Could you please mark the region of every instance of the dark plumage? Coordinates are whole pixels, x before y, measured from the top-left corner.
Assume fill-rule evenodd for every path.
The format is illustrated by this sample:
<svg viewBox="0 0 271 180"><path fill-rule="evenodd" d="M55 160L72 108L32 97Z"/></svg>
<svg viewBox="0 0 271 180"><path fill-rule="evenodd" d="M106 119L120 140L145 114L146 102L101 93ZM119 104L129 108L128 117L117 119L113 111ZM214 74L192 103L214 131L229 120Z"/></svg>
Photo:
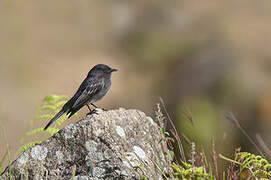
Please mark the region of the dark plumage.
<svg viewBox="0 0 271 180"><path fill-rule="evenodd" d="M82 83L74 95L62 108L59 113L56 114L45 127L44 130L46 130L50 125L64 114L66 113L67 114L69 118L80 109L84 106L87 105L90 111L89 104L94 105L92 106L96 107L93 103L101 99L108 91L111 85L111 73L115 71L117 71L117 69L110 68L109 66L102 64L98 64L93 67L89 72L87 76Z"/></svg>

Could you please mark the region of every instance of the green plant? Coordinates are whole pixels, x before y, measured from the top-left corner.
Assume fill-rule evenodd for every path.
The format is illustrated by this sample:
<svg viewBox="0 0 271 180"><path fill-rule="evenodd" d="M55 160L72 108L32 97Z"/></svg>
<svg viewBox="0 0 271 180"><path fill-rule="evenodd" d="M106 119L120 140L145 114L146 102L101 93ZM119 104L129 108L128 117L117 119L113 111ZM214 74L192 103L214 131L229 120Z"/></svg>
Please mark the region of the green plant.
<svg viewBox="0 0 271 180"><path fill-rule="evenodd" d="M211 156L211 161L208 161L203 150L199 155L196 151L196 144L192 141L190 141L183 133L182 136L183 140L190 146L191 150L189 154L191 158L186 163L180 137L176 133L176 129L165 107L165 105L162 99L160 99L164 111L167 116L164 116L161 109L159 104L157 105L156 118L160 127L160 131L163 136L163 141L166 141L171 152L164 152L170 157L171 163L171 167L173 171L166 171L174 174L169 174L164 178L170 177L174 179L184 179L199 180L204 179L213 180L222 178L223 179L249 179L264 180L271 179L271 164L262 156L256 155L246 152L240 152L240 148L236 149L235 154L234 160L226 157L219 154L219 157L231 163L227 170L224 169L218 171L217 157L214 140L213 139L211 145L212 149ZM260 148L256 145L242 127L241 131L254 146L260 154L263 154ZM194 120L191 112L187 109L185 109L184 114L187 119L193 124ZM176 157L177 155L174 154L174 149L176 153L176 148L171 144L175 142L178 142L177 146L181 156L180 158ZM241 126L235 117L232 115L226 117L236 124L240 128ZM166 127L168 120L169 122L169 127ZM174 138L169 138L171 134ZM165 131L169 129L169 133ZM158 164L157 162L153 162L154 164ZM158 168L163 169L163 166ZM217 173L220 171L221 174Z"/></svg>
<svg viewBox="0 0 271 180"><path fill-rule="evenodd" d="M211 173L208 173L204 172L204 168L201 166L198 167L194 166L194 168L191 164L187 163L183 163L183 165L178 165L174 163L172 166L172 167L174 170L174 174L175 178L180 179L188 179L199 180L205 178L210 179L208 180L213 180L215 179Z"/></svg>
<svg viewBox="0 0 271 180"><path fill-rule="evenodd" d="M247 152L240 152L236 154L236 161L239 163L240 167L240 173L241 173L246 170L248 170L251 176L252 176L256 179L261 178L271 179L271 164L265 159L261 156L252 154Z"/></svg>
<svg viewBox="0 0 271 180"><path fill-rule="evenodd" d="M8 162L9 171L11 171L11 160L10 153L10 149L6 134L6 131L2 124L1 120L0 122L0 125L1 131L3 135L6 146L6 152L0 161L0 175L2 172L2 168L3 164L6 162L6 158Z"/></svg>
<svg viewBox="0 0 271 180"><path fill-rule="evenodd" d="M54 115L58 113L61 109L62 105L66 103L67 102L65 99L66 96L62 95L49 95L44 98L42 103L39 109L37 114L30 123L31 127L36 122L41 120L45 120L47 121L54 117ZM63 115L62 117L57 120L54 126L47 128L49 129L44 130L44 128L42 127L34 129L25 133L21 139L22 144L23 143L25 138L32 136L34 136L40 133L47 133L51 136L59 131L59 129L55 127L56 126L60 126L64 121L68 119L68 115ZM15 154L15 156L20 152L24 151L28 148L41 143L41 141L32 141L34 142L29 142L18 148Z"/></svg>
<svg viewBox="0 0 271 180"><path fill-rule="evenodd" d="M163 138L160 140L166 143L170 149L164 152L170 161L168 165L170 167L162 167L157 157L155 162L153 159L152 161L155 165L160 171L161 175L166 179L195 179L193 180L207 179L211 180L215 179L212 173L212 169L208 162L206 157L205 157L204 153L201 153L201 163L196 164L195 161L196 152L195 147L195 143L191 142L187 143L191 146L191 159L186 162L186 158L184 152L183 146L181 140L173 123L165 107L164 101L160 98L161 103L166 116L162 112L162 108L161 110L160 104L157 104L157 110L155 113L155 118L160 127L160 131ZM176 143L180 153L181 159L175 156L173 143ZM192 115L188 110L185 115L191 121L193 121ZM169 169L165 172L163 172L162 169L166 169L164 168ZM177 163L177 158L181 162ZM168 128L169 132L166 131ZM173 138L170 136L172 134Z"/></svg>
<svg viewBox="0 0 271 180"><path fill-rule="evenodd" d="M0 175L2 172L2 167L8 155L8 151L6 151L6 152L0 161Z"/></svg>
<svg viewBox="0 0 271 180"><path fill-rule="evenodd" d="M60 110L62 105L66 103L67 101L65 100L66 96L62 95L49 95L44 98L42 103L41 106L40 106L37 114L30 123L31 123L31 127L33 125L35 121L52 119L56 113L58 113ZM58 125L61 125L68 117L67 115L64 115L56 121L57 126Z"/></svg>

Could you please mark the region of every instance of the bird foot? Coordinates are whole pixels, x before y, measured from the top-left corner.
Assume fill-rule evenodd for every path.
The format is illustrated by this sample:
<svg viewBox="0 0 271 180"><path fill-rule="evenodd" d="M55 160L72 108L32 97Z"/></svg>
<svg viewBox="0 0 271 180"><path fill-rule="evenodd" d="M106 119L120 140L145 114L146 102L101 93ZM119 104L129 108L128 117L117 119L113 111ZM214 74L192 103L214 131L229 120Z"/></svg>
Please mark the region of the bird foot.
<svg viewBox="0 0 271 180"><path fill-rule="evenodd" d="M88 116L89 115L98 114L97 110L95 109L92 110L88 113L85 115Z"/></svg>

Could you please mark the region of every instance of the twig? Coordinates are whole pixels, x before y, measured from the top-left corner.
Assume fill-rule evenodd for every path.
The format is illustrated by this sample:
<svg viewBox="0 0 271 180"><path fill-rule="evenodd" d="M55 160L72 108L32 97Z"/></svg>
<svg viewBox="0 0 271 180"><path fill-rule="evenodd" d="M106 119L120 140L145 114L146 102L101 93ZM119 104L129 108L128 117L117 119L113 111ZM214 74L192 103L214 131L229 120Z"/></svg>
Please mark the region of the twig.
<svg viewBox="0 0 271 180"><path fill-rule="evenodd" d="M221 154L219 154L219 156L220 158L233 163L240 165L242 163L240 163L236 161L226 157Z"/></svg>
<svg viewBox="0 0 271 180"><path fill-rule="evenodd" d="M240 163L236 161L237 157L236 154L239 153L241 148L238 148L236 149L235 150L234 160L228 158L220 154L219 153L219 157L227 161L231 162L227 171L227 179L230 180L236 180L239 178L239 174L238 176L236 171L234 171L234 167L235 167L237 163L239 167Z"/></svg>
<svg viewBox="0 0 271 180"><path fill-rule="evenodd" d="M149 160L153 161L152 162L158 169L161 173L164 178L167 179L168 179L164 172L162 170L159 166L153 159L148 156L147 156Z"/></svg>
<svg viewBox="0 0 271 180"><path fill-rule="evenodd" d="M217 157L217 155L215 149L215 143L213 138L211 143L212 149L212 159L214 167L216 179L219 179L218 172Z"/></svg>
<svg viewBox="0 0 271 180"><path fill-rule="evenodd" d="M203 167L203 171L205 175L207 173L206 166L204 162L204 152L201 152L200 155L201 159L200 160L201 166Z"/></svg>
<svg viewBox="0 0 271 180"><path fill-rule="evenodd" d="M191 163L192 167L195 167L195 163L196 159L195 161L196 150L195 147L196 149L195 144L193 141L191 144L191 159L188 161Z"/></svg>
<svg viewBox="0 0 271 180"><path fill-rule="evenodd" d="M264 155L258 146L246 132L239 123L238 121L233 114L234 113L229 112L225 114L226 119L230 120L230 121L238 127L245 136L256 149L260 154L262 157L266 157Z"/></svg>
<svg viewBox="0 0 271 180"><path fill-rule="evenodd" d="M185 117L189 120L190 120L191 124L194 126L195 123L193 122L195 122L193 118L192 114L189 108L185 107L184 108L183 113Z"/></svg>
<svg viewBox="0 0 271 180"><path fill-rule="evenodd" d="M195 144L193 141L191 144L191 159L188 161L191 163L192 167L192 173L191 178L193 179L194 178L194 174L195 160L196 162L195 157L196 153Z"/></svg>
<svg viewBox="0 0 271 180"><path fill-rule="evenodd" d="M167 110L164 102L162 98L160 96L160 101L167 116L167 120L168 119L170 123L172 128L173 128L173 131L171 131L173 135L177 141L178 147L179 148L181 157L184 162L186 162L186 160L183 147L179 136L174 124ZM166 123L165 124L166 126Z"/></svg>
<svg viewBox="0 0 271 180"><path fill-rule="evenodd" d="M258 142L262 148L263 150L267 155L270 160L271 158L271 151L266 144L263 139L259 134L256 134L256 138Z"/></svg>
<svg viewBox="0 0 271 180"><path fill-rule="evenodd" d="M76 172L76 164L74 164L72 168L72 180L74 180L74 179Z"/></svg>
<svg viewBox="0 0 271 180"><path fill-rule="evenodd" d="M184 141L189 145L191 145L191 142L189 138L183 133L181 133L181 135Z"/></svg>

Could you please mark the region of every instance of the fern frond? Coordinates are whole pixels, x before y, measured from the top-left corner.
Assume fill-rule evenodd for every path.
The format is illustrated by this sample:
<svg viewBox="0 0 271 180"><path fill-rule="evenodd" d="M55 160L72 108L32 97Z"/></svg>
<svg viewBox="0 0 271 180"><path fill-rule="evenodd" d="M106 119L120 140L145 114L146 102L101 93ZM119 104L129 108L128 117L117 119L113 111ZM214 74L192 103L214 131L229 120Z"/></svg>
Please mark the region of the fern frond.
<svg viewBox="0 0 271 180"><path fill-rule="evenodd" d="M258 155L256 155L246 152L241 152L236 154L236 161L240 163L240 172L245 171L243 170L247 169L250 171L251 175L255 177L256 178L271 178L271 164L269 164L267 160L262 157Z"/></svg>
<svg viewBox="0 0 271 180"><path fill-rule="evenodd" d="M68 101L64 100L62 101L58 101L60 102L55 103L55 107L58 108L63 105Z"/></svg>
<svg viewBox="0 0 271 180"><path fill-rule="evenodd" d="M53 104L57 101L59 101L67 97L63 95L49 95L45 97L43 101L50 104L51 102Z"/></svg>
<svg viewBox="0 0 271 180"><path fill-rule="evenodd" d="M68 115L64 114L63 116L57 119L55 123L58 125L60 125L65 121L68 119Z"/></svg>
<svg viewBox="0 0 271 180"><path fill-rule="evenodd" d="M35 135L40 132L43 132L43 128L38 128L36 129L35 129L24 134L22 138L21 137L21 142L23 142L25 138L30 136Z"/></svg>
<svg viewBox="0 0 271 180"><path fill-rule="evenodd" d="M57 119L55 123L58 125L60 125L68 119L68 115L64 114L63 116L58 119ZM76 113L73 115L74 117L78 115L78 113Z"/></svg>
<svg viewBox="0 0 271 180"><path fill-rule="evenodd" d="M21 142L23 142L25 138L31 136L35 135L39 133L50 133L48 134L53 135L59 131L59 129L53 127L49 127L49 129L48 127L45 131L44 128L38 128L28 132L24 134L22 138L21 137Z"/></svg>
<svg viewBox="0 0 271 180"><path fill-rule="evenodd" d="M15 155L16 157L18 153L23 152L29 148L39 144L42 142L40 141L34 141L36 142L31 142L24 145L17 149L16 153L15 151Z"/></svg>
<svg viewBox="0 0 271 180"><path fill-rule="evenodd" d="M50 110L55 111L57 109L55 105L42 104L44 105L40 106L40 111L46 110Z"/></svg>
<svg viewBox="0 0 271 180"><path fill-rule="evenodd" d="M44 120L44 119L49 120L47 119L51 119L55 116L52 114L41 114L43 115L38 115L31 120L30 122L30 126L32 127L35 121Z"/></svg>
<svg viewBox="0 0 271 180"><path fill-rule="evenodd" d="M173 167L175 177L182 179L199 179L206 178L210 180L214 180L214 178L210 172L208 174L203 172L203 167L192 167L192 165L188 163L184 163L183 166L183 167L179 165L175 164L172 165L172 169Z"/></svg>
<svg viewBox="0 0 271 180"><path fill-rule="evenodd" d="M40 107L39 108L38 114L40 114L44 111L49 111L52 113L41 114L43 115L37 115L30 123L31 127L33 125L35 121L44 119L48 119L48 120L53 118L55 114L59 112L62 105L66 103L68 101L64 100L63 99L67 96L61 95L49 95L45 97ZM59 122L62 122L58 124L60 124L66 120L67 118Z"/></svg>
<svg viewBox="0 0 271 180"><path fill-rule="evenodd" d="M38 116L33 119L36 120L41 120L48 119L46 120L51 119L55 116L51 114L44 114L39 116Z"/></svg>
<svg viewBox="0 0 271 180"><path fill-rule="evenodd" d="M45 132L46 132L50 134L51 136L58 132L60 129L53 127L49 127L45 130L42 131Z"/></svg>
<svg viewBox="0 0 271 180"><path fill-rule="evenodd" d="M60 111L60 107L67 102L67 101L63 99L67 96L59 95L49 95L44 98L42 103L38 111L37 116L33 118L33 119L30 123L31 127L35 121L46 119L50 120L51 119L55 116L55 114L59 112ZM54 127L50 127L45 130L41 127L30 131L24 134L21 140L23 142L25 138L31 136L35 135L39 133L48 133L51 135L53 135L59 131L59 129ZM31 142L24 145L17 149L17 150L14 155L16 156L18 153L19 152L25 151L28 148L41 143L41 141L34 141L36 142ZM68 117L69 116L65 115L58 119L56 123L59 125L61 125ZM45 113L43 111L50 111ZM1 162L0 164L1 166Z"/></svg>

